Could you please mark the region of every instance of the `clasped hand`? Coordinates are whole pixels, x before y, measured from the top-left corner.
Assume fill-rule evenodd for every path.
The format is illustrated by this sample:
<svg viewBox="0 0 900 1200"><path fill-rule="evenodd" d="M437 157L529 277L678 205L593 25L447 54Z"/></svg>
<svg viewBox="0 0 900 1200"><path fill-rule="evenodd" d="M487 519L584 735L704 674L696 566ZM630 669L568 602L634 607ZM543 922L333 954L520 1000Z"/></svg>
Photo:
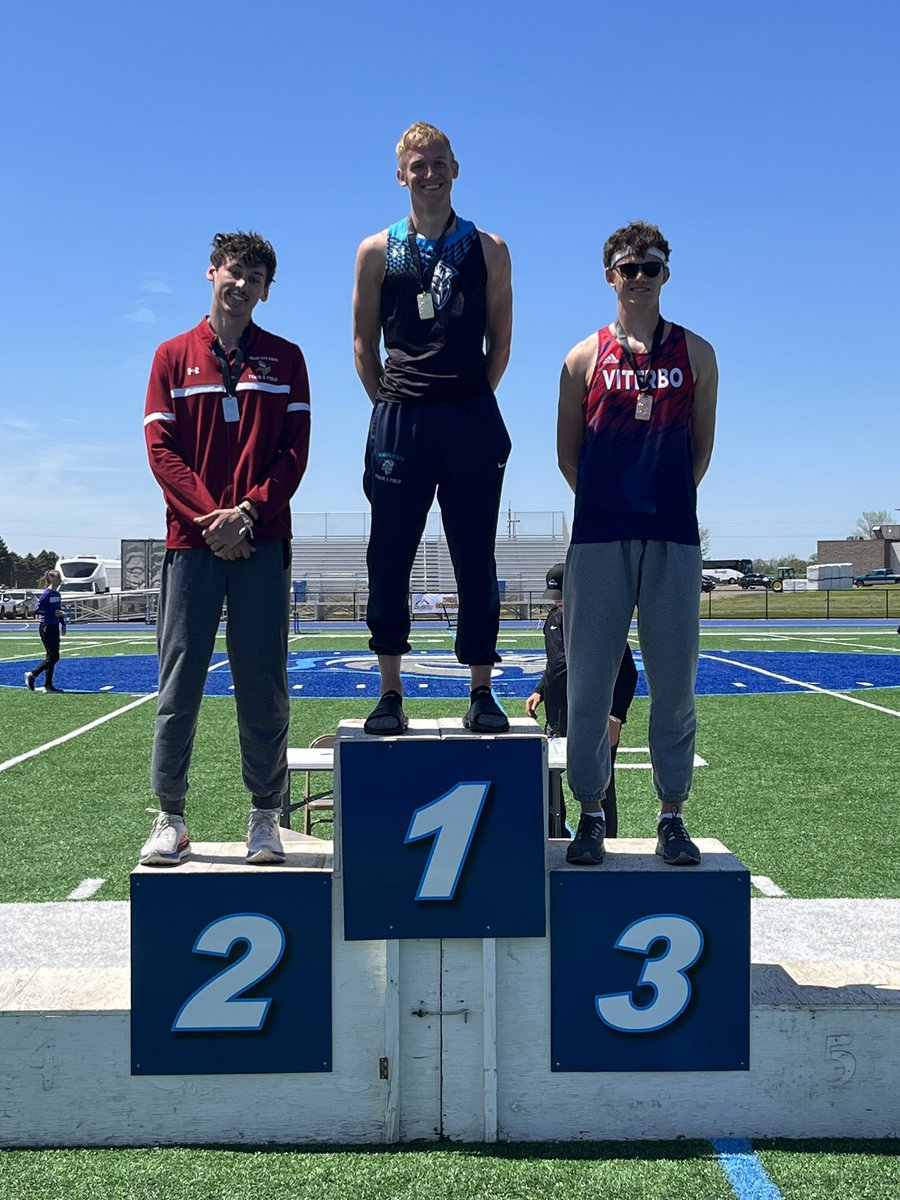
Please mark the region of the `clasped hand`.
<svg viewBox="0 0 900 1200"><path fill-rule="evenodd" d="M228 561L243 558L248 558L256 551L249 539L250 526L246 516L240 508L217 509L193 520L203 527L203 537L207 545L216 556Z"/></svg>

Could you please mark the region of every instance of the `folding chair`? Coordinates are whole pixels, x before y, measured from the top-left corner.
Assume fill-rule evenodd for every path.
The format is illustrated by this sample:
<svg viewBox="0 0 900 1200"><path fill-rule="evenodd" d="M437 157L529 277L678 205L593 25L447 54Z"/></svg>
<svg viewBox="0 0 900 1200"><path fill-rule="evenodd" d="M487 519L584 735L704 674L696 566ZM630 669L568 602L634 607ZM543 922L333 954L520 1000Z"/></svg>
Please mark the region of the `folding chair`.
<svg viewBox="0 0 900 1200"><path fill-rule="evenodd" d="M304 809L304 833L311 834L312 826L317 822L312 819L312 812L333 812L333 786L326 792L316 793L312 792L312 770L305 770L304 797L302 802ZM310 744L310 748L325 747L332 748L335 744L335 734L326 734L315 738ZM319 818L320 822L328 818Z"/></svg>

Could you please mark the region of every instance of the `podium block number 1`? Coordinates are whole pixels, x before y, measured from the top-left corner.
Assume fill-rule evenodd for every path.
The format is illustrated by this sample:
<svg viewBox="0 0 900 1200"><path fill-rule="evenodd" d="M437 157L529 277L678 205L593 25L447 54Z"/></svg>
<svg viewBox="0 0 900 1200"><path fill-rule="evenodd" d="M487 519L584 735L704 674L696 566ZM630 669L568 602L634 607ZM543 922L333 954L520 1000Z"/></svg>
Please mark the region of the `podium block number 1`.
<svg viewBox="0 0 900 1200"><path fill-rule="evenodd" d="M416 893L416 900L453 900L490 786L490 782L460 782L440 797L414 811L404 842L406 844L436 835Z"/></svg>
<svg viewBox="0 0 900 1200"><path fill-rule="evenodd" d="M343 888L344 931L346 940L542 937L546 934L546 743L540 738L420 738L338 740L337 749L339 800L336 829L338 876Z"/></svg>

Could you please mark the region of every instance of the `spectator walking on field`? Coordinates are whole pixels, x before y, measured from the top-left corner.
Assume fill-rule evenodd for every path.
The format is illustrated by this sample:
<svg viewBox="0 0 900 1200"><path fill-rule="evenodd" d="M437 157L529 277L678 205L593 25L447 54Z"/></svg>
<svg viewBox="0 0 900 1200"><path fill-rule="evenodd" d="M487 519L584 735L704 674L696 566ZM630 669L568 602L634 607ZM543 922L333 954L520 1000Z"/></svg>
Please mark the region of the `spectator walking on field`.
<svg viewBox="0 0 900 1200"><path fill-rule="evenodd" d="M60 659L60 637L66 634L66 619L58 589L61 582L61 575L56 569L49 569L38 581L43 590L37 602L35 614L39 621L39 634L45 650L45 658L35 668L25 673L25 683L29 690L35 691L37 680L43 674L45 678L44 693L59 694L64 690L53 685L55 668Z"/></svg>
<svg viewBox="0 0 900 1200"><path fill-rule="evenodd" d="M159 346L150 373L144 421L149 463L166 499L167 532L158 617L159 693L151 766L151 786L161 810L141 851L142 865L175 866L189 854L190 842L184 814L195 729L223 606L227 600L227 649L233 678L244 785L253 797L246 848L248 863L284 862L278 819L287 782L288 691L286 673L291 533L290 501L306 468L310 425L309 390L305 362L299 347L258 327L251 318L257 303L266 301L275 275L276 257L272 246L256 233L216 233L207 276L212 285L211 311L195 328Z"/></svg>

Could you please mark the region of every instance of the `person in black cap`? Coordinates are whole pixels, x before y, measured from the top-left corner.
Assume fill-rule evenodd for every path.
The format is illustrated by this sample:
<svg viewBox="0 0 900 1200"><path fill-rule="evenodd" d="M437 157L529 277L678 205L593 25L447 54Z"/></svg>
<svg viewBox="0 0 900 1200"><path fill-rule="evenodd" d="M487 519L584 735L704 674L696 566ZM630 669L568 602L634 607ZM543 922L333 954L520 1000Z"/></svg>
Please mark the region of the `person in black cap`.
<svg viewBox="0 0 900 1200"><path fill-rule="evenodd" d="M563 593L564 563L560 562L547 571L544 598L555 602L548 614L543 627L547 666L535 690L526 700L526 714L536 719L536 711L543 701L545 709L545 729L550 736L566 737L568 724L567 681L568 676L563 625ZM637 671L630 646L626 643L615 684L609 723L609 733L611 766L614 767L621 728L625 721L637 684ZM614 773L613 769L603 806L607 837L617 837L617 804ZM557 836L565 836L560 830Z"/></svg>

